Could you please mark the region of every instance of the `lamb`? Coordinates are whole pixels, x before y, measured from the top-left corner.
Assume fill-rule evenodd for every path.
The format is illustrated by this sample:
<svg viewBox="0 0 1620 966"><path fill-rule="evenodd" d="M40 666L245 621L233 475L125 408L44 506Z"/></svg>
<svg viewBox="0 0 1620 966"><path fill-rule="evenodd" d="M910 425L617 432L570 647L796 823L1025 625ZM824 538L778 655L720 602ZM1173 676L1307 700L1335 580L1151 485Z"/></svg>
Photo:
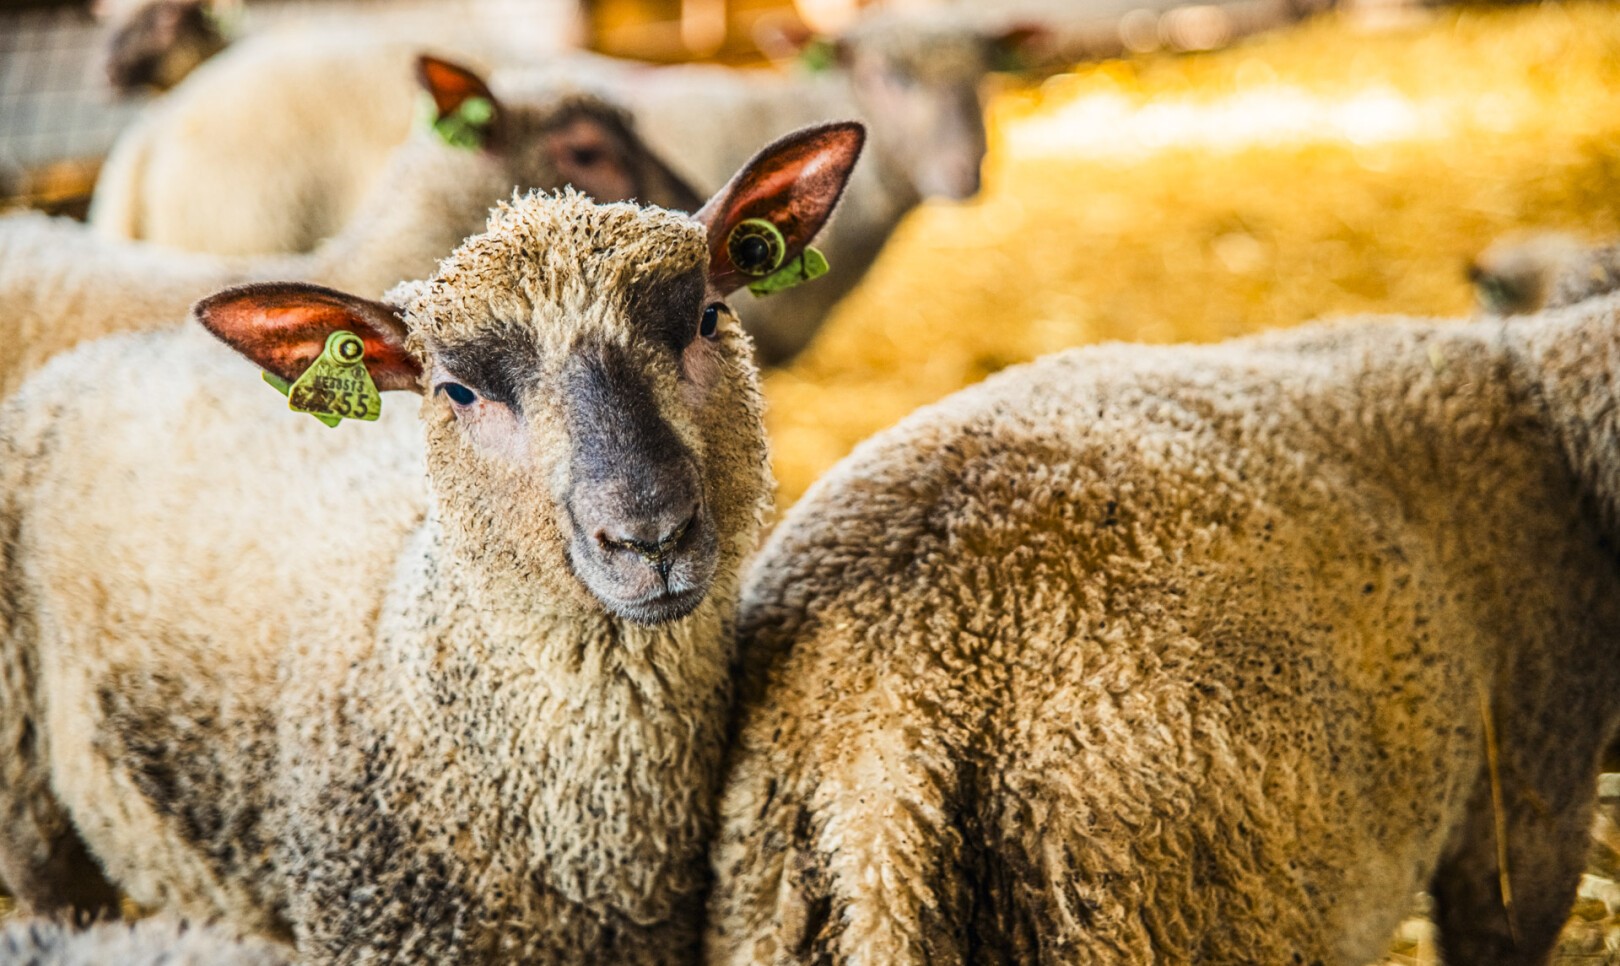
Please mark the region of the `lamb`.
<svg viewBox="0 0 1620 966"><path fill-rule="evenodd" d="M218 928L194 926L181 921L155 918L133 924L102 923L81 931L50 920L30 920L9 924L0 934L0 961L12 966L215 966L290 966L290 961L279 947L261 940L234 936Z"/></svg>
<svg viewBox="0 0 1620 966"><path fill-rule="evenodd" d="M1497 315L1533 314L1544 309L1564 306L1620 288L1620 245L1591 246L1568 234L1551 231L1508 235L1494 243L1469 264L1468 277L1483 308Z"/></svg>
<svg viewBox="0 0 1620 966"><path fill-rule="evenodd" d="M861 116L873 133L874 151L851 186L850 200L822 240L833 270L827 278L791 299L738 298L764 362L780 364L802 349L833 305L852 289L902 218L925 198L965 199L977 193L986 145L978 88L989 70L1036 40L1029 28L1011 27L988 33L962 21L871 17L829 46L829 69L783 76L721 67L652 67L588 55L557 56L528 75L589 79L613 99L629 104L647 141L699 187L711 191L748 158L757 140L830 118ZM401 137L391 123L408 97L387 67L390 48L351 44L298 53L245 41L198 73L115 147L92 207L91 220L105 233L205 251L242 252L304 249L341 224L379 156ZM247 128L221 122L246 97L256 106L243 113L266 122ZM360 93L335 103L331 91L337 88ZM198 143L189 130L209 130L209 143ZM278 159L272 173L251 158ZM297 157L297 164L283 172L279 158Z"/></svg>
<svg viewBox="0 0 1620 966"><path fill-rule="evenodd" d="M1199 347L1108 346L1071 351L1012 369L918 412L859 447L785 516L745 578L739 625L738 731L722 793L707 946L713 963L1367 963L1380 955L1418 888L1435 896L1441 949L1450 964L1542 964L1569 912L1584 861L1599 752L1620 723L1620 295L1521 320L1361 319Z"/></svg>
<svg viewBox="0 0 1620 966"><path fill-rule="evenodd" d="M753 350L723 297L776 264L752 241L770 225L782 235L778 261L790 265L829 216L864 140L857 123L801 131L768 147L695 215L591 202L572 190L506 204L426 282L406 283L383 304L304 283L235 287L199 302L194 315L240 355L290 381L343 329L359 337L377 389L421 392L420 424L391 403L374 425L329 430L287 411L234 352L195 328L104 339L53 360L0 408L0 741L0 859L5 886L34 909L59 909L120 887L137 901L295 944L300 962L676 962L695 958L726 713L738 577L768 503L769 476Z"/></svg>
<svg viewBox="0 0 1620 966"><path fill-rule="evenodd" d="M299 34L254 36L235 45L150 107L118 138L98 178L88 219L106 237L145 240L172 247L231 256L310 251L351 223L387 167L388 159L411 134L419 90L409 77L422 46L408 43L357 44L349 37Z"/></svg>
<svg viewBox="0 0 1620 966"><path fill-rule="evenodd" d="M0 326L8 351L0 363L0 393L7 392L47 358L88 338L179 323L195 299L230 284L254 279L301 278L376 297L398 281L428 276L438 259L482 226L490 207L518 189L559 187L570 183L602 200L644 199L683 210L694 210L701 200L636 138L623 111L589 94L539 90L511 98L497 98L475 72L438 58L422 56L418 63L420 82L435 101L438 125L467 146L451 146L429 129L401 149L360 215L339 235L310 255L225 259L97 238L72 221L32 215L0 219ZM480 100L494 107L478 132L451 126L465 105ZM474 136L487 138L485 148L470 143Z"/></svg>

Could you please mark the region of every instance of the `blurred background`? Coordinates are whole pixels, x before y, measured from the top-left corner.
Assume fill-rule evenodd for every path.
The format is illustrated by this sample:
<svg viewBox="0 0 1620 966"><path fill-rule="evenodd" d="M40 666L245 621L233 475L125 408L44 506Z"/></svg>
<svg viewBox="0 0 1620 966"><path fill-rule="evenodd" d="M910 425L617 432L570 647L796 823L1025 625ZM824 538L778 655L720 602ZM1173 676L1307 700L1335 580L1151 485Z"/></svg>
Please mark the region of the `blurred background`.
<svg viewBox="0 0 1620 966"><path fill-rule="evenodd" d="M1593 2L1428 6L1378 0L1333 6L1279 2L1197 6L1106 0L979 0L953 9L1002 24L1038 23L1053 37L1044 62L991 76L984 94L989 142L982 191L969 202L927 202L905 218L864 279L800 356L764 375L781 509L857 442L912 410L1002 368L1058 349L1105 340L1207 341L1349 313L1464 315L1478 312L1463 269L1492 240L1514 230L1557 230L1597 241L1620 235L1620 5ZM378 35L442 40L447 23L505 57L531 57L572 46L651 61L767 65L780 34L837 34L875 5L852 0L228 0L161 6L141 0L108 0L98 5L0 0L0 194L3 204L82 214L99 166L118 133L194 65L253 33L301 29L336 38ZM1619 964L1620 782L1609 782L1588 876L1559 961ZM1418 916L1396 936L1390 963L1434 963L1429 930ZM126 52L109 55L111 37L134 28ZM892 7L953 7L944 0L916 0Z"/></svg>

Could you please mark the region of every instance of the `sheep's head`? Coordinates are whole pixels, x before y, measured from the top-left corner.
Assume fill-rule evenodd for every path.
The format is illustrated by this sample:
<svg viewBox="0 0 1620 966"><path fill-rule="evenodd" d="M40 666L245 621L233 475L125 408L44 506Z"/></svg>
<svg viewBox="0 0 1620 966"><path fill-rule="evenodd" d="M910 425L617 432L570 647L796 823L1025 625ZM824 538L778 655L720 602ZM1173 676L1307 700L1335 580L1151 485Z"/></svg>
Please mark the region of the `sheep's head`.
<svg viewBox="0 0 1620 966"><path fill-rule="evenodd" d="M132 93L144 88L166 90L174 86L204 61L224 48L228 42L215 15L211 0L157 0L134 7L119 23L113 26L107 43L105 69L110 86L122 93Z"/></svg>
<svg viewBox="0 0 1620 966"><path fill-rule="evenodd" d="M889 166L903 170L919 196L963 200L978 194L987 142L979 90L987 72L1012 59L1011 52L1034 36L1027 27L986 36L971 25L876 17L857 26L831 45L832 56L849 75L857 98L871 123L874 147Z"/></svg>
<svg viewBox="0 0 1620 966"><path fill-rule="evenodd" d="M290 381L310 365L334 330L347 329L362 335L367 368L380 389L422 391L429 473L451 553L493 580L498 593L570 594L635 623L654 624L681 618L703 601L718 573L734 574L753 543L770 484L751 344L723 299L773 264L792 262L827 220L853 167L864 137L861 126L845 122L797 132L766 148L695 215L622 205L595 205L576 192L532 196L497 209L485 234L467 240L429 281L401 286L387 305L309 285L274 283L235 288L200 301L193 312L206 327L264 369ZM779 232L780 250L763 262L752 232L763 220Z"/></svg>
<svg viewBox="0 0 1620 966"><path fill-rule="evenodd" d="M544 88L499 99L480 75L461 65L424 54L417 61L417 80L433 104L427 125L450 149L476 153L481 161L501 166L500 180L522 191L573 187L600 202L633 201L683 211L694 211L704 200L639 139L625 111L595 95Z"/></svg>

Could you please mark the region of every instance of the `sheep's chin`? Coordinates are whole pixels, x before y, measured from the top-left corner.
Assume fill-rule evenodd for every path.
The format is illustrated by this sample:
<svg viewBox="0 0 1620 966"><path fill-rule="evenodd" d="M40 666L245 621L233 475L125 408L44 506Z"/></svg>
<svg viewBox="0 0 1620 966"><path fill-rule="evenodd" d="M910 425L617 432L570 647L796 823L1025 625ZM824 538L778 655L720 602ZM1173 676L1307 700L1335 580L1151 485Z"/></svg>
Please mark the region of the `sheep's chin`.
<svg viewBox="0 0 1620 966"><path fill-rule="evenodd" d="M674 622L686 617L696 610L707 597L708 589L706 585L677 592L660 594L652 598L638 601L626 601L607 597L593 591L598 600L616 617L634 624L651 627Z"/></svg>

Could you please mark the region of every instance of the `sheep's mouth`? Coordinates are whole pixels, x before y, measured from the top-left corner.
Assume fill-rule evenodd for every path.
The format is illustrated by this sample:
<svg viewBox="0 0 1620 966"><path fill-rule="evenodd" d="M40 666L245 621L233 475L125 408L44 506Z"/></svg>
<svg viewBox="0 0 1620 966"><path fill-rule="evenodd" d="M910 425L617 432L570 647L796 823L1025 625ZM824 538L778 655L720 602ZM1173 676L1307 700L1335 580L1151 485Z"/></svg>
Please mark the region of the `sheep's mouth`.
<svg viewBox="0 0 1620 966"><path fill-rule="evenodd" d="M692 613L706 598L708 587L702 586L679 590L665 591L635 600L612 600L603 598L603 603L618 616L634 623L646 626L654 626L682 619Z"/></svg>

